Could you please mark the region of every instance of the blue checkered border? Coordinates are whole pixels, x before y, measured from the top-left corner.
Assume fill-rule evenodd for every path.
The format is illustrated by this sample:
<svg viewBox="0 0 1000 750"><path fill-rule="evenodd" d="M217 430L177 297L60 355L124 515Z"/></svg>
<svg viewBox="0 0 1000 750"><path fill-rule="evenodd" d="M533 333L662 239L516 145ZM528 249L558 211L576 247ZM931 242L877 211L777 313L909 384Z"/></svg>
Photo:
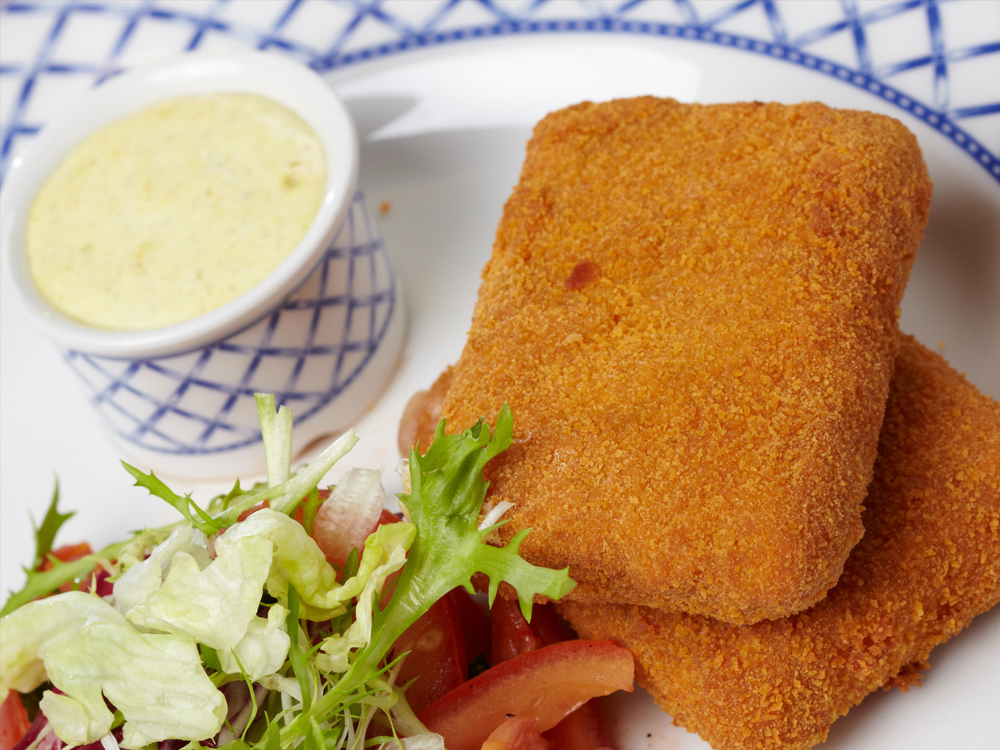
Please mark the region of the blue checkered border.
<svg viewBox="0 0 1000 750"><path fill-rule="evenodd" d="M547 20L517 17L492 0L444 0L420 30L385 11L380 0L339 0L355 12L330 49L322 52L283 38L282 31L304 0L290 0L268 30L262 30L215 17L230 0L218 0L202 15L161 8L149 1L134 7L81 0L69 0L61 8L37 58L42 61L58 37L69 14L78 12L113 13L122 16L126 25L104 63L79 65L54 64L44 68L45 73L92 73L98 82L119 71L115 61L143 17L191 24L193 32L186 49L197 49L208 30L224 33L243 40L260 49L279 49L309 64L320 72L416 49L490 37L552 33L607 33L653 35L728 47L781 60L845 82L878 97L916 117L943 134L1000 183L1000 160L957 123L961 118L1000 113L1000 102L948 110L948 63L982 55L1000 53L1000 41L946 51L939 5L949 0L904 0L861 12L852 0L841 0L844 18L790 40L774 0L745 0L722 7L711 18L700 18L694 5L687 0L672 0L687 22L683 24L659 23L620 17L635 10L650 0L627 0L608 13L600 4L579 0L573 10L588 17ZM918 8L925 8L931 43L930 54L873 71L865 26ZM36 133L41 126L22 121L37 71L30 71L5 132L0 135L0 181L6 172L14 139ZM887 75L926 65L934 66L935 103L917 101L884 81ZM799 50L800 46L849 30L857 50L858 68L854 69ZM765 9L773 41L715 31L712 27L755 6ZM398 40L349 52L340 51L364 18L373 17L400 35ZM495 23L435 32L434 26L463 2L476 3L496 17ZM0 15L52 11L53 5L11 1L0 8ZM521 12L528 16L554 0L534 0ZM0 65L0 77L23 73L19 66Z"/></svg>

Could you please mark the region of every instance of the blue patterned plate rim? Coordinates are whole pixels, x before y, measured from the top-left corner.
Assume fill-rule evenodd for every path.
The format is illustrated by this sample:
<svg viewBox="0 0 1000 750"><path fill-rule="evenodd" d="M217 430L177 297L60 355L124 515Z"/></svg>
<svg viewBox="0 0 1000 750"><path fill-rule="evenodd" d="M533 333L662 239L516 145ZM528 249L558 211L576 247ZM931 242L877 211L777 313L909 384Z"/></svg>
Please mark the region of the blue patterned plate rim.
<svg viewBox="0 0 1000 750"><path fill-rule="evenodd" d="M1000 40L949 50L945 48L941 6L949 0L900 0L862 11L854 0L842 0L843 20L819 26L795 40L789 40L776 0L745 0L714 6L717 11L711 18L700 18L691 0L674 0L673 4L687 21L683 24L652 21L623 16L641 9L650 0L625 0L612 10L585 0L558 6L576 11L575 17L541 19L533 17L542 7L551 7L555 0L534 0L515 11L494 0L464 0L495 17L496 21L443 30L436 28L464 1L442 0L419 29L390 13L382 1L352 4L353 13L328 51L319 52L282 35L282 30L305 0L289 0L268 29L258 29L217 17L233 0L215 0L203 14L179 11L176 6L161 7L150 1L135 5L67 0L61 3L10 2L0 7L0 15L52 12L58 15L41 47L34 67L0 63L0 78L27 73L11 119L0 131L0 180L5 176L16 137L35 135L42 126L23 121L34 78L40 71L59 72L58 67L44 68L44 58L71 12L115 13L128 20L105 65L81 66L96 74L97 83L122 69L113 63L143 16L189 23L196 30L184 49L197 50L210 31L250 39L259 50L276 49L298 57L320 73L409 51L486 38L547 34L628 34L660 37L732 48L786 62L854 86L914 116L945 136L1000 184L1000 159L956 121L966 118L1000 113L1000 101L953 109L947 108L949 63L1000 53ZM931 52L877 72L872 68L866 24L887 19L924 7L931 44ZM878 73L888 75L925 66L933 67L936 104L921 101L886 82ZM804 51L800 47L839 32L850 32L860 61L856 69ZM764 9L774 39L768 40L715 30L715 26L755 7ZM342 51L357 28L368 16L397 31L399 39Z"/></svg>

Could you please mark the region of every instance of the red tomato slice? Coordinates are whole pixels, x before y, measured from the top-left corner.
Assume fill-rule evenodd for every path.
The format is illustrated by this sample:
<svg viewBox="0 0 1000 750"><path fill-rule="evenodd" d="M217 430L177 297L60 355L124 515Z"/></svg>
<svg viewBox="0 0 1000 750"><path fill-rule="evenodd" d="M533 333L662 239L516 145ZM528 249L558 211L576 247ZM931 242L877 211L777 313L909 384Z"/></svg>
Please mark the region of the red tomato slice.
<svg viewBox="0 0 1000 750"><path fill-rule="evenodd" d="M450 592L448 596L453 598L457 607L466 647L467 654L470 662L481 656L491 664L491 623L489 615L468 593L464 588L459 587Z"/></svg>
<svg viewBox="0 0 1000 750"><path fill-rule="evenodd" d="M19 694L12 689L0 708L0 750L11 750L30 729L31 723L20 699Z"/></svg>
<svg viewBox="0 0 1000 750"><path fill-rule="evenodd" d="M597 702L592 699L568 715L554 727L542 735L549 742L550 750L598 750L611 746Z"/></svg>
<svg viewBox="0 0 1000 750"><path fill-rule="evenodd" d="M632 653L609 642L573 640L555 644L521 654L492 668L452 690L422 712L419 717L429 730L442 735L449 750L480 750L492 731L511 715L532 718L538 731L543 732L553 727L568 714L587 700L619 690L632 691L634 669Z"/></svg>
<svg viewBox="0 0 1000 750"><path fill-rule="evenodd" d="M542 645L520 611L520 606L517 600L508 600L498 596L495 600L491 611L493 616L492 631L492 665L496 665L524 653L536 650ZM537 611L538 607L533 608Z"/></svg>
<svg viewBox="0 0 1000 750"><path fill-rule="evenodd" d="M240 513L237 518L237 522L241 522L247 519L251 515L265 508L269 508L270 504L268 499L266 499L259 504L245 510Z"/></svg>
<svg viewBox="0 0 1000 750"><path fill-rule="evenodd" d="M545 646L571 639L571 635L557 613L553 604L547 603L545 604L535 604L532 611L531 628L539 642L539 646Z"/></svg>
<svg viewBox="0 0 1000 750"><path fill-rule="evenodd" d="M388 509L383 508L378 520L375 525L373 532L380 526L382 525L400 522L400 518Z"/></svg>
<svg viewBox="0 0 1000 750"><path fill-rule="evenodd" d="M523 635L523 630L530 627L538 648L569 640L571 636L552 604L534 604L532 613L530 626L524 619L516 602L506 602L501 605L499 601L494 604L494 611L500 605L501 618L499 627L494 625L493 638L506 639L508 651L515 649L521 644L530 644L529 639ZM543 733L550 746L550 750L596 750L610 745L600 710L594 701L589 701L562 719L555 727Z"/></svg>
<svg viewBox="0 0 1000 750"><path fill-rule="evenodd" d="M556 612L552 604L534 604L532 612L532 620L530 625L522 615L518 601L498 598L493 605L492 644L494 658L491 663L499 663L522 653L559 642L569 640L571 636Z"/></svg>
<svg viewBox="0 0 1000 750"><path fill-rule="evenodd" d="M92 553L92 549L88 543L84 542L76 545L64 545L56 549L51 550L48 554L62 562L70 562L81 558ZM51 570L54 566L53 562L47 556L38 569L41 571Z"/></svg>
<svg viewBox="0 0 1000 750"><path fill-rule="evenodd" d="M482 746L482 750L549 750L549 744L534 727L534 720L524 717L512 717L507 719L493 732Z"/></svg>
<svg viewBox="0 0 1000 750"><path fill-rule="evenodd" d="M550 750L599 750L610 746L610 741L607 734L602 715L596 701L590 700L568 715L554 727L542 735L549 742ZM530 626L542 645L547 645L568 640L572 637L552 604L534 605Z"/></svg>
<svg viewBox="0 0 1000 750"><path fill-rule="evenodd" d="M416 714L420 712L465 681L467 676L468 662L458 609L452 596L445 596L437 602L396 640L393 656L409 651L397 677L397 684L402 685L416 678L415 682L406 690L406 699Z"/></svg>

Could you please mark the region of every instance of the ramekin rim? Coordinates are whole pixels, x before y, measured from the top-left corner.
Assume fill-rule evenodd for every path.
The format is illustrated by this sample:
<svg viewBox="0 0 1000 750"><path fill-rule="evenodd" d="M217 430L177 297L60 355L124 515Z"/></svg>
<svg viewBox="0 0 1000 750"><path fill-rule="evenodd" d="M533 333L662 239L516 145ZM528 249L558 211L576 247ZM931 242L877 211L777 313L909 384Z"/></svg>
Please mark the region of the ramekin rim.
<svg viewBox="0 0 1000 750"><path fill-rule="evenodd" d="M13 160L0 195L0 272L9 299L30 324L62 348L121 359L140 359L172 355L212 345L243 329L276 308L310 276L343 223L357 187L359 145L352 118L330 85L305 65L277 53L255 52L210 53L194 52L153 65L133 68L84 93L69 110L49 122L24 154ZM27 269L24 235L27 213L38 190L55 166L79 143L98 128L157 101L180 96L225 91L253 93L272 98L303 117L323 143L327 160L327 182L320 209L300 243L266 278L234 300L204 315L167 327L138 331L107 330L85 325L61 313L36 290Z"/></svg>

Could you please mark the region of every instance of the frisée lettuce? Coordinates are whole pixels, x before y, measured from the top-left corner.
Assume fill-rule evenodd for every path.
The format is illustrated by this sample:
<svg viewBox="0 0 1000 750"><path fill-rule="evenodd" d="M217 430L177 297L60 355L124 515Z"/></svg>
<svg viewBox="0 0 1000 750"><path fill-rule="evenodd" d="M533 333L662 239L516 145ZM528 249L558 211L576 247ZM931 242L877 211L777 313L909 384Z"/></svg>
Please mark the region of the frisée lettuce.
<svg viewBox="0 0 1000 750"><path fill-rule="evenodd" d="M535 594L559 599L575 585L566 572L533 567L517 554L525 531L504 548L483 543L503 522L476 528L487 487L482 473L487 462L511 445L512 419L509 407L502 408L494 430L483 420L461 434L447 436L442 422L425 456L411 450L408 465L410 493L398 496L411 521L380 525L340 570L333 567L295 514L301 509L309 526L318 506L318 482L357 440L350 432L296 474L290 468L291 411L275 410L273 397L257 397L267 458L269 487L243 490L237 482L232 491L202 509L188 496L177 495L156 477L125 465L137 483L179 510L184 520L163 529L145 530L80 562L56 564L52 571L30 574L26 590L12 596L0 618L0 701L13 689L24 693L50 682L40 707L58 737L71 746L109 740L116 714L121 716L121 746L133 750L161 740L186 740L196 750L202 742L244 749L358 750L371 744L370 724L378 715L386 747L444 747L407 708L404 687L394 684L401 657L388 658L397 639L440 598L459 585L471 591L473 575L488 575L491 604L502 580L514 587L527 618ZM50 595L62 584L84 576L97 564L110 572L114 592L101 598L90 581L82 590ZM49 526L38 539L49 547L61 517L53 503ZM245 707L226 704L237 695L245 696ZM247 683L241 691L229 690L233 681ZM235 726L226 719L245 716Z"/></svg>

